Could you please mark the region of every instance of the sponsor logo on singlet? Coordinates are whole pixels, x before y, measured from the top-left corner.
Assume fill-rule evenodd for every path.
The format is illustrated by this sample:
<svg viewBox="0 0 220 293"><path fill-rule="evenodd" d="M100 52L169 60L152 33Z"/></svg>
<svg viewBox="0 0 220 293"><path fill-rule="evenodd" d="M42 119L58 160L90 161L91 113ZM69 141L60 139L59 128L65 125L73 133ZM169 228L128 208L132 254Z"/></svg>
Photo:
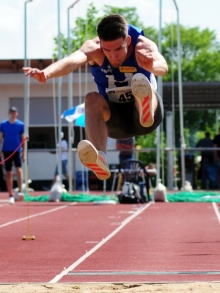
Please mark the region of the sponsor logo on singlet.
<svg viewBox="0 0 220 293"><path fill-rule="evenodd" d="M127 66L119 66L119 71L123 73L128 73L129 72L134 73L132 72L137 72L137 69L135 67Z"/></svg>
<svg viewBox="0 0 220 293"><path fill-rule="evenodd" d="M112 73L112 69L110 65L108 65L106 69L101 68L101 71L105 73L105 74Z"/></svg>

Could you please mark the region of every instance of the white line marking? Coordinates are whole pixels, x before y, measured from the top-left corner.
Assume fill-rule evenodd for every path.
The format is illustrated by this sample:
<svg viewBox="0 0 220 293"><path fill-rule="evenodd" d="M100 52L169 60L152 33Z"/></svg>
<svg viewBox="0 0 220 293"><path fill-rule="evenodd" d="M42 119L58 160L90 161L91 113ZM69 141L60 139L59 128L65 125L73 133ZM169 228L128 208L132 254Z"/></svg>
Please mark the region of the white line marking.
<svg viewBox="0 0 220 293"><path fill-rule="evenodd" d="M54 277L49 283L54 283L58 282L61 278L65 276L71 271L84 261L87 258L91 255L108 241L114 236L123 228L136 217L140 214L151 205L151 202L140 208L133 214L124 220L118 228L117 228L105 238L101 241L95 246L90 250L83 255L75 262L66 269L64 270L59 274Z"/></svg>
<svg viewBox="0 0 220 293"><path fill-rule="evenodd" d="M8 222L4 224L0 225L0 228L2 228L16 223L32 218L36 217L50 213L54 212L61 209L68 207L69 205L63 205L65 206L60 206L56 208L43 212L36 214L35 214L25 217L12 221ZM70 205L74 205L77 203L71 203Z"/></svg>
<svg viewBox="0 0 220 293"><path fill-rule="evenodd" d="M220 225L220 216L218 208L216 203L214 201L212 204L217 218Z"/></svg>

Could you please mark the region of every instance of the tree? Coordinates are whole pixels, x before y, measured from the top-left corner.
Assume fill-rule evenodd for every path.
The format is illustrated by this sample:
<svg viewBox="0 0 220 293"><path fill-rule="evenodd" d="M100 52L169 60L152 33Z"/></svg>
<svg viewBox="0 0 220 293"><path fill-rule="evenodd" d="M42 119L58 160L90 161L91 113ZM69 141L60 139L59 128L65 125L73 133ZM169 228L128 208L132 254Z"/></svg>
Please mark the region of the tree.
<svg viewBox="0 0 220 293"><path fill-rule="evenodd" d="M136 137L136 142L137 150L139 147L146 148L156 148L156 132L154 131L148 135ZM138 158L142 161L147 165L150 163L152 163L156 162L156 152L154 151L151 151L147 152L140 152Z"/></svg>
<svg viewBox="0 0 220 293"><path fill-rule="evenodd" d="M124 16L128 23L132 24L138 27L142 27L144 31L146 36L151 39L157 39L157 31L152 27L144 27L142 23L139 20L136 7L119 8L114 6L104 5L103 12L102 16L98 16L99 12L91 2L87 9L86 18L78 17L76 20L75 27L71 31L71 51L73 52L78 49L79 49L85 40L92 39L97 36L96 28L98 23L104 16L112 13L116 14L120 14ZM68 55L68 42L67 37L66 39L62 33L61 35L61 39L62 55L63 57ZM55 45L53 57L57 59L58 45L58 37L54 37Z"/></svg>
<svg viewBox="0 0 220 293"><path fill-rule="evenodd" d="M220 44L217 40L215 32L208 29L202 30L198 27L187 28L180 25L181 45L181 56L182 78L183 82L192 81L204 81L202 82L216 81L220 81L220 74L218 69L220 65ZM206 131L210 127L214 129L215 119L215 110L206 110L204 111L184 111L184 134L187 146L194 146L197 141L195 134L198 130ZM163 81L178 81L178 59L177 36L177 25L172 23L167 25L163 28L162 35L162 51L169 65L169 71L167 75L163 77ZM179 111L175 117L175 121L176 145L179 146Z"/></svg>
<svg viewBox="0 0 220 293"><path fill-rule="evenodd" d="M86 18L77 17L76 21L75 26L71 31L71 51L73 52L80 48L84 41L88 39L93 39L96 35L96 23L101 19L96 17L99 12L91 2L88 6L87 12L86 14ZM61 34L61 39L62 55L63 57L68 55L68 39L63 36L65 35ZM54 57L57 58L58 46L58 37L55 37L54 40L55 42Z"/></svg>
<svg viewBox="0 0 220 293"><path fill-rule="evenodd" d="M180 25L181 45L181 58L182 74L183 82L192 81L220 81L220 74L219 70L220 66L220 44L217 40L215 32L208 29L207 28L202 30L197 27L187 28ZM177 35L177 26L174 24L167 24L162 31L162 50L163 54L167 61L170 69L167 75L162 79L165 81L172 81L172 73L174 76L174 80L178 80L178 58Z"/></svg>

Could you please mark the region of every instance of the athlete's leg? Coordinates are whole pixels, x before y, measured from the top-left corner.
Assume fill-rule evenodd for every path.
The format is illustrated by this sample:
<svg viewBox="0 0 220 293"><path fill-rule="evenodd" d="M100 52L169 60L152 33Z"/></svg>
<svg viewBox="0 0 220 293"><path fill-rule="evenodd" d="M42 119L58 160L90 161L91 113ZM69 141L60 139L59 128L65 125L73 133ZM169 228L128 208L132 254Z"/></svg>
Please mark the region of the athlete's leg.
<svg viewBox="0 0 220 293"><path fill-rule="evenodd" d="M139 112L139 114L140 124L144 127L149 127L153 125L154 121L154 115L158 105L158 102L155 89L152 85L148 80L145 75L141 73L138 73L133 76L131 84L132 88L132 92L135 98L135 104Z"/></svg>
<svg viewBox="0 0 220 293"><path fill-rule="evenodd" d="M106 153L107 133L106 121L109 120L109 119L111 115L110 110L108 104L102 95L99 94L95 92L91 92L93 93L88 93L85 98L86 128L86 132L89 140L97 149Z"/></svg>
<svg viewBox="0 0 220 293"><path fill-rule="evenodd" d="M84 140L79 143L77 148L80 160L83 165L91 169L96 175L99 179L104 180L108 179L111 175L107 162L106 157L106 150L107 138L108 134L107 131L106 122L110 117L110 110L108 104L104 98L104 97L97 93L93 92L86 95L85 100L86 131L89 140Z"/></svg>

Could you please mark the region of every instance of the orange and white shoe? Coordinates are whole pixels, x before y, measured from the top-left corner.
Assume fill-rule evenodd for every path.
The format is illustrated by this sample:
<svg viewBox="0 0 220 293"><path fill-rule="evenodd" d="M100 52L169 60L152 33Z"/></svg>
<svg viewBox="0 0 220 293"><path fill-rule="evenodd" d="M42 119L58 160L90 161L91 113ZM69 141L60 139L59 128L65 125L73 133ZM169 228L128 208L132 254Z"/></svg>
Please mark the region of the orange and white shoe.
<svg viewBox="0 0 220 293"><path fill-rule="evenodd" d="M84 140L80 141L77 147L77 151L79 156L79 158L82 164L93 171L98 178L98 179L103 180L104 180L108 179L111 175L107 162L103 155L96 150L92 143L91 143L87 140Z"/></svg>
<svg viewBox="0 0 220 293"><path fill-rule="evenodd" d="M150 127L154 122L154 114L152 104L152 96L153 94L152 89L150 83L145 75L141 73L138 73L133 75L131 82L131 86L132 92L135 98L138 103L139 109L140 124L144 127Z"/></svg>

